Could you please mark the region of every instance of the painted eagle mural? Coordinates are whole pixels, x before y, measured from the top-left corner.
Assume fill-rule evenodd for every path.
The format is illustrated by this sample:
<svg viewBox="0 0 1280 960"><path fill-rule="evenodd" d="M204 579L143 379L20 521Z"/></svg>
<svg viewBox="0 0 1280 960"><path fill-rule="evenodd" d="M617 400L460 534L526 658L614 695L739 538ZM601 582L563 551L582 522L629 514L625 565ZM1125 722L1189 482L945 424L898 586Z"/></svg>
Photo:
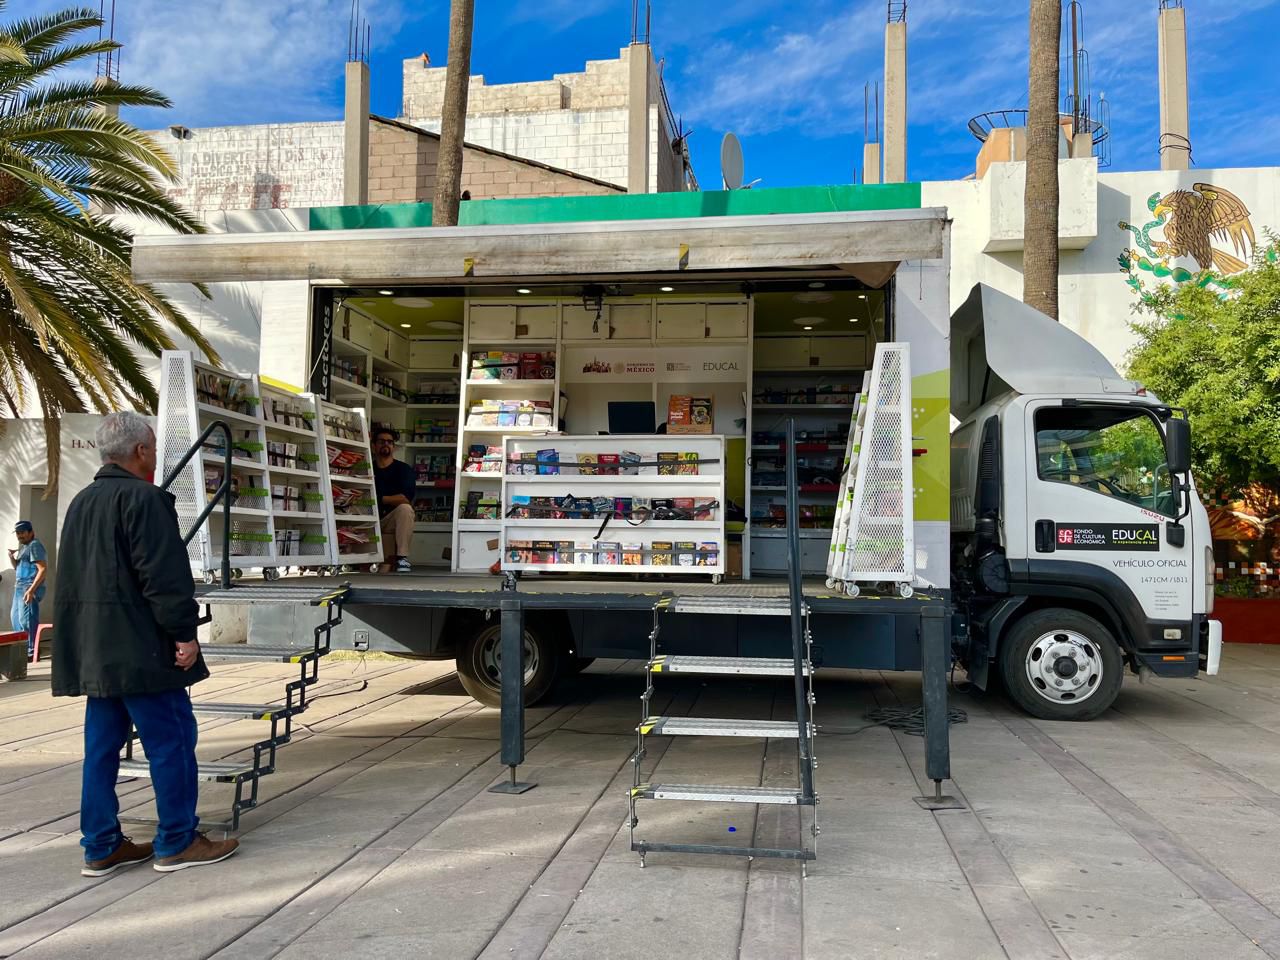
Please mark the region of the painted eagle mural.
<svg viewBox="0 0 1280 960"><path fill-rule="evenodd" d="M1256 243L1256 236L1250 220L1250 213L1241 199L1229 191L1207 183L1195 183L1191 190L1176 190L1158 199L1151 208L1157 221L1163 221L1164 240L1153 243L1156 255L1163 258L1192 256L1203 271L1215 266L1222 274L1236 274L1246 269ZM1236 256L1213 247L1212 240L1224 242L1230 240Z"/></svg>

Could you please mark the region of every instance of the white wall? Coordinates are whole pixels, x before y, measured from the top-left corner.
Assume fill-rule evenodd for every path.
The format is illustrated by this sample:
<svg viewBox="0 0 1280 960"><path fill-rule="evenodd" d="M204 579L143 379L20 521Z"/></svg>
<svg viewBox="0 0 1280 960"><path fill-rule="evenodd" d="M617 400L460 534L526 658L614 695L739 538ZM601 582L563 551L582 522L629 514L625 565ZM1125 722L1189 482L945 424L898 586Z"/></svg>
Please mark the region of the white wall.
<svg viewBox="0 0 1280 960"><path fill-rule="evenodd" d="M1128 285L1117 258L1135 246L1133 234L1119 226L1122 221L1142 228L1154 220L1147 203L1155 193L1163 197L1177 190L1194 191L1194 184L1207 183L1232 192L1249 210L1249 222L1259 243L1266 243L1264 229L1280 230L1280 167L1184 171L1154 171L1097 175L1096 188L1097 237L1080 249L1062 249L1060 269L1060 319L1103 351L1116 365L1122 365L1134 339L1128 327L1140 295ZM951 307L956 309L977 282L986 283L1021 298L1023 256L1020 250L984 254L993 224L1006 223L1010 214L991 207L1023 203L1021 189L991 190L982 180L926 182L921 193L924 206L946 206L953 221L952 244ZM1075 233L1064 242L1077 246L1081 241L1077 230L1091 198L1065 191L1061 202ZM1197 273L1201 268L1191 257L1173 257L1169 264ZM1136 270L1146 290L1171 281L1158 279L1149 271ZM1230 239L1213 238L1213 247L1238 257ZM1164 239L1164 228L1156 227L1149 232L1150 240ZM1074 178L1080 189L1090 189L1088 177ZM1092 162L1069 161L1063 166Z"/></svg>

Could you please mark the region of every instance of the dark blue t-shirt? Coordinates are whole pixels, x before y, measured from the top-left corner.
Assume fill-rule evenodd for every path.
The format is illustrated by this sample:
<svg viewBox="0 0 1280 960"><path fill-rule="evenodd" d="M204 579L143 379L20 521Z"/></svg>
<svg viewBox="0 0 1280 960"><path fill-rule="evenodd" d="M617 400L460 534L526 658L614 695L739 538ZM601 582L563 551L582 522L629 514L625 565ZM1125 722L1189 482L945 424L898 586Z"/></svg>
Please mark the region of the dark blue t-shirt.
<svg viewBox="0 0 1280 960"><path fill-rule="evenodd" d="M404 495L412 505L416 492L416 475L413 468L403 461L393 460L385 469L374 465L374 475L376 495L378 500L379 516L385 516L392 508L383 505L382 500L386 496Z"/></svg>

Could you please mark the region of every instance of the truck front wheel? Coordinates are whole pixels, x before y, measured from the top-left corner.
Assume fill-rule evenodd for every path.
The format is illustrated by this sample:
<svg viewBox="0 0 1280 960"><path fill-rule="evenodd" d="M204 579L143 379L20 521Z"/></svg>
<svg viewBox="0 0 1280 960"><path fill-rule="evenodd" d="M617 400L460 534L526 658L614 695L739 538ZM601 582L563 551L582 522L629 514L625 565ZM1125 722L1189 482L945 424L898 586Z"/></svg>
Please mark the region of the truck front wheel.
<svg viewBox="0 0 1280 960"><path fill-rule="evenodd" d="M1002 679L1011 699L1026 712L1043 719L1073 721L1090 720L1102 714L1111 706L1120 689L1123 677L1123 662L1120 650L1109 630L1093 617L1064 607L1036 611L1015 624L1001 642L1000 664Z"/></svg>
<svg viewBox="0 0 1280 960"><path fill-rule="evenodd" d="M495 621L483 626L462 643L456 658L459 679L468 694L485 706L499 707L501 703L501 624ZM561 671L563 658L560 649L545 632L536 627L526 626L524 637L524 704L531 707L548 693Z"/></svg>

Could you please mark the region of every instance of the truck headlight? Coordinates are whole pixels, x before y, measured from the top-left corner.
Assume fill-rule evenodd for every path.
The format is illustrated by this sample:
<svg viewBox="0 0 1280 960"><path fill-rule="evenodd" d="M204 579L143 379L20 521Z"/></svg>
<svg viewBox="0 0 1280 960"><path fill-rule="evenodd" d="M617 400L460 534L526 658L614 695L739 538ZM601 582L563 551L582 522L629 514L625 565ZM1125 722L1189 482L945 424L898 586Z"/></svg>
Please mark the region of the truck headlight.
<svg viewBox="0 0 1280 960"><path fill-rule="evenodd" d="M1204 547L1205 565L1205 615L1213 613L1215 598L1215 563L1211 544Z"/></svg>

